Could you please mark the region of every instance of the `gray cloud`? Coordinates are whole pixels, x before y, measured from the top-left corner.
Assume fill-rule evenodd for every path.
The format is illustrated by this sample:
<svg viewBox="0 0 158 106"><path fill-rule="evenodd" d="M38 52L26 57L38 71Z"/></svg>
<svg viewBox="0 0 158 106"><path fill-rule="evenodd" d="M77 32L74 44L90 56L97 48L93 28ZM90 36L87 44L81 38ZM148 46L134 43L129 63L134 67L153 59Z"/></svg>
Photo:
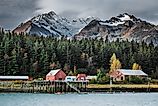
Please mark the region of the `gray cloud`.
<svg viewBox="0 0 158 106"><path fill-rule="evenodd" d="M35 11L39 9L38 8L36 4L37 4L37 0L0 0L0 26L1 26L7 29L11 29L15 27L20 23L31 17L36 14Z"/></svg>
<svg viewBox="0 0 158 106"><path fill-rule="evenodd" d="M82 17L93 16L97 16L103 19L109 19L110 17L118 15L118 14L127 12L136 16L152 22L154 22L158 21L158 0L40 0L39 5L40 6L44 9L41 10L41 12L48 12L49 10L53 10L57 12L59 14L63 15L63 12L64 14L64 16L71 17L71 16ZM67 14L65 13L64 13L66 10Z"/></svg>
<svg viewBox="0 0 158 106"><path fill-rule="evenodd" d="M158 0L0 0L0 25L4 27L5 28L13 28L19 24L21 22L22 22L35 15L40 14L51 11L52 10L56 12L56 13L65 17L73 18L78 17L82 17L93 16L98 17L105 20L111 18L109 17L115 16L121 13L125 13L126 12L137 16L148 21L152 22L156 24L158 23Z"/></svg>

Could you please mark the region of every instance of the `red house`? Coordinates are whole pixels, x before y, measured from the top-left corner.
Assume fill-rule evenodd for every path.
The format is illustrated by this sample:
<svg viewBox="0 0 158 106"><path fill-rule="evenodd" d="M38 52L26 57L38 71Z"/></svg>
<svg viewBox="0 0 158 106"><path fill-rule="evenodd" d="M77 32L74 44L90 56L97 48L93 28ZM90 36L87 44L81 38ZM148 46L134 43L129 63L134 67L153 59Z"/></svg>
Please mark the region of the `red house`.
<svg viewBox="0 0 158 106"><path fill-rule="evenodd" d="M65 80L66 74L60 69L56 69L58 70L51 70L46 76L46 80L49 81L61 80Z"/></svg>
<svg viewBox="0 0 158 106"><path fill-rule="evenodd" d="M77 76L77 80L82 81L86 81L86 74L78 74Z"/></svg>

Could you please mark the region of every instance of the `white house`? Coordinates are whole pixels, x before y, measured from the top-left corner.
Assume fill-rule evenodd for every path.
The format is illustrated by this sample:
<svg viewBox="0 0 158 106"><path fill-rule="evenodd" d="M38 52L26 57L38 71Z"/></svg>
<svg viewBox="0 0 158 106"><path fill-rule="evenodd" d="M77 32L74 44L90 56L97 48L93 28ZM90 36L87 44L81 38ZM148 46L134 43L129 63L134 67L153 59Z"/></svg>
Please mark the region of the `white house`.
<svg viewBox="0 0 158 106"><path fill-rule="evenodd" d="M0 80L29 80L29 76L0 76Z"/></svg>

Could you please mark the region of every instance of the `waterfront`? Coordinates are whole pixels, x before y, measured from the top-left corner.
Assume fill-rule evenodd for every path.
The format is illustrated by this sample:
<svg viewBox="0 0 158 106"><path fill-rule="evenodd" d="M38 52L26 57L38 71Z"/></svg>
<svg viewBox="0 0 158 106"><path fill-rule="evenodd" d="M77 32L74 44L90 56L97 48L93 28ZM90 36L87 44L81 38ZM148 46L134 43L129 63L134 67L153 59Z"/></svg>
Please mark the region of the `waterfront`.
<svg viewBox="0 0 158 106"><path fill-rule="evenodd" d="M158 93L119 93L109 94L105 93L103 94L99 93L95 94L57 94L40 94L22 93L1 93L0 96L0 106L82 106L80 105L85 106L157 106L158 104Z"/></svg>

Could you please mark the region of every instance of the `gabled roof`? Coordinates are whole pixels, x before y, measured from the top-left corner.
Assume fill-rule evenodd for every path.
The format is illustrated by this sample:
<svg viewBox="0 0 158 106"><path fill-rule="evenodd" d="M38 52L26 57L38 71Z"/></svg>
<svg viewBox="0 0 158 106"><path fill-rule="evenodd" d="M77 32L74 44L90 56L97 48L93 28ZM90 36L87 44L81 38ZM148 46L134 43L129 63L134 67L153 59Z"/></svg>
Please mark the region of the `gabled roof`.
<svg viewBox="0 0 158 106"><path fill-rule="evenodd" d="M55 75L62 69L57 69L56 70L52 70L45 76Z"/></svg>
<svg viewBox="0 0 158 106"><path fill-rule="evenodd" d="M120 71L123 75L135 75L148 76L148 75L141 70L137 70L125 69L119 69L116 71Z"/></svg>
<svg viewBox="0 0 158 106"><path fill-rule="evenodd" d="M30 78L27 76L0 76L0 79L11 79L11 80L15 79L24 80L28 80Z"/></svg>
<svg viewBox="0 0 158 106"><path fill-rule="evenodd" d="M86 77L86 74L79 74L78 73L77 78L80 77Z"/></svg>

